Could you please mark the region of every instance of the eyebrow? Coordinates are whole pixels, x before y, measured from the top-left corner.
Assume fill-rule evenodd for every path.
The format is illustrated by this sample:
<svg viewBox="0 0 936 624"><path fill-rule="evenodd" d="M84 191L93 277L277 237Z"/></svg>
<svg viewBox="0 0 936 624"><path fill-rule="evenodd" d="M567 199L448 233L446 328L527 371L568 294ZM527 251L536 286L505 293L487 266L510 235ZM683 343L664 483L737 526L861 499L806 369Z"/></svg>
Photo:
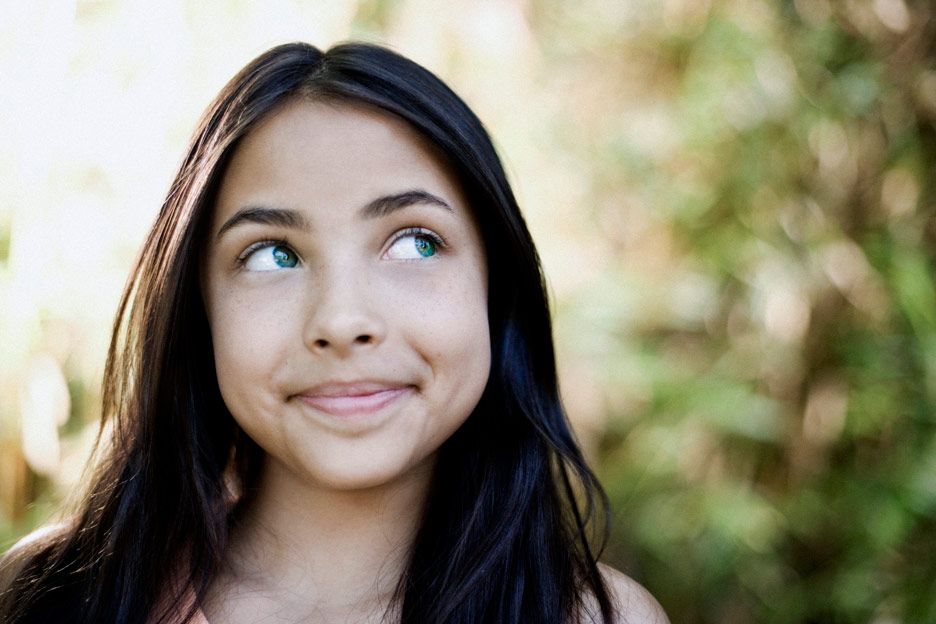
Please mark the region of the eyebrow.
<svg viewBox="0 0 936 624"><path fill-rule="evenodd" d="M399 193L380 197L372 201L361 209L360 214L366 218L372 218L385 216L397 210L416 204L425 204L434 205L452 211L452 207L443 199L429 192L419 189L415 189Z"/></svg>
<svg viewBox="0 0 936 624"><path fill-rule="evenodd" d="M256 206L250 206L238 211L221 226L216 235L216 239L220 239L225 232L239 225L249 223L278 226L290 229L310 229L310 225L300 211L287 208ZM399 193L382 196L373 200L363 207L359 213L363 218L370 219L388 215L396 211L415 204L429 204L451 211L452 207L441 198L420 188Z"/></svg>
<svg viewBox="0 0 936 624"><path fill-rule="evenodd" d="M308 225L302 213L294 209L252 206L239 210L220 227L216 235L216 241L227 231L242 224L250 223L279 226L290 229L308 229Z"/></svg>

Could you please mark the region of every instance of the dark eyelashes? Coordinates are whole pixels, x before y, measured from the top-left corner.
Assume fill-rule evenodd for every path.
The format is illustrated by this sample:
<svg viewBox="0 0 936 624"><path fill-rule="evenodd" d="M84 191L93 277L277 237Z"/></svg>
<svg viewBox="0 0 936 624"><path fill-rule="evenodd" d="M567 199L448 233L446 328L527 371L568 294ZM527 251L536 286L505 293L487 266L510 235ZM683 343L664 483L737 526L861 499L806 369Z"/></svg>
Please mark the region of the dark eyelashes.
<svg viewBox="0 0 936 624"><path fill-rule="evenodd" d="M235 262L236 266L241 267L254 252L264 248L282 246L287 247L295 253L295 252L287 241L280 239L269 239L255 242L248 246L237 258Z"/></svg>
<svg viewBox="0 0 936 624"><path fill-rule="evenodd" d="M289 248L292 252L299 256L287 240L283 239L265 239L250 244L247 248L242 251L235 261L236 267L242 267L254 252L269 247L277 247L281 246ZM413 227L406 228L397 232L392 238L391 245L404 238L410 236L414 236L423 237L428 239L441 250L445 250L448 246L444 239L439 235L432 231L421 227Z"/></svg>
<svg viewBox="0 0 936 624"><path fill-rule="evenodd" d="M430 230L418 227L411 227L400 231L394 236L393 241L394 243L399 240L408 236L418 236L427 238L435 244L438 248L443 249L447 248L447 243L436 233Z"/></svg>

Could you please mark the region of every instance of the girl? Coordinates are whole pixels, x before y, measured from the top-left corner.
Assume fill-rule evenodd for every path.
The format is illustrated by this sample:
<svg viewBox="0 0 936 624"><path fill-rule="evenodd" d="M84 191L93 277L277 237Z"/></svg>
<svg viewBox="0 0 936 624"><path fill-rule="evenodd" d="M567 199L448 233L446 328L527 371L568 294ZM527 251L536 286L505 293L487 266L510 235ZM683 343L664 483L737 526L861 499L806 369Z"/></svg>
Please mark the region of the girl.
<svg viewBox="0 0 936 624"><path fill-rule="evenodd" d="M323 53L308 44L289 44L272 49L248 65L227 85L206 113L146 242L120 304L104 382L104 424L99 467L73 520L30 537L8 554L3 567L0 619L5 622L556 622L666 621L655 601L627 577L597 563L589 528L605 529L604 496L570 433L558 394L548 309L537 254L489 138L472 111L434 75L383 47L345 43Z"/></svg>

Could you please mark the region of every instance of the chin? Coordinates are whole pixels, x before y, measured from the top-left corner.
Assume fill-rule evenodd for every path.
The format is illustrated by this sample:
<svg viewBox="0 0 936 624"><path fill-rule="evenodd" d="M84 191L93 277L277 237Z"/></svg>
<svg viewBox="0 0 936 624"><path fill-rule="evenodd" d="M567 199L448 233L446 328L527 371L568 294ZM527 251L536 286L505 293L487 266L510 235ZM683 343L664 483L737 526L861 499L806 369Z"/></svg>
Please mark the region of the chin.
<svg viewBox="0 0 936 624"><path fill-rule="evenodd" d="M427 488L432 476L435 464L434 456L414 465L393 461L376 462L371 458L361 458L352 464L346 461L326 466L319 465L315 469L307 468L303 471L307 482L316 484L318 488L330 491L360 491L383 487L389 487L410 485Z"/></svg>

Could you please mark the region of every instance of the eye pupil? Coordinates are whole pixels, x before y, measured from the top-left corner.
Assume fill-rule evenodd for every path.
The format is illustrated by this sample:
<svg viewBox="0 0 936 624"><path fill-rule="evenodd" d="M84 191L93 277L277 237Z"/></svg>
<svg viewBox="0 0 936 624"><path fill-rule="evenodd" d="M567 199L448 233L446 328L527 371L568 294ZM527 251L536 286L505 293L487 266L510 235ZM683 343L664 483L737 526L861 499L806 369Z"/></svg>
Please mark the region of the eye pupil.
<svg viewBox="0 0 936 624"><path fill-rule="evenodd" d="M424 237L415 237L414 243L419 254L424 257L429 257L435 253L435 243Z"/></svg>
<svg viewBox="0 0 936 624"><path fill-rule="evenodd" d="M286 247L278 246L273 249L273 256L276 264L281 267L292 267L296 265L297 259L294 253Z"/></svg>

